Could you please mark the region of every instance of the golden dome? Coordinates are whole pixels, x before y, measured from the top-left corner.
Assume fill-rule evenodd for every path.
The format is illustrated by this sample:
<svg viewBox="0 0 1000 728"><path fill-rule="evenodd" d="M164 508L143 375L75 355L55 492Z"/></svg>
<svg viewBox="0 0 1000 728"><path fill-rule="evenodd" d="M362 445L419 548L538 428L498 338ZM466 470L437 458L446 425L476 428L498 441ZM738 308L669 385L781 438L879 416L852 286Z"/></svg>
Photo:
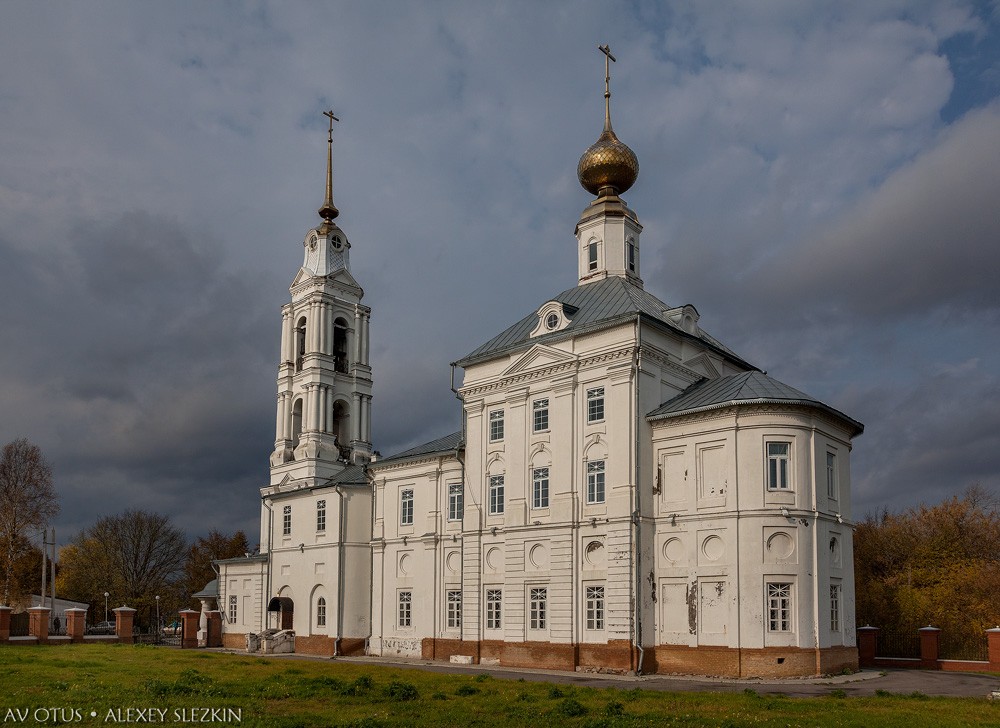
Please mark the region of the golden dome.
<svg viewBox="0 0 1000 728"><path fill-rule="evenodd" d="M608 121L603 132L595 144L588 148L580 158L577 171L579 180L584 189L595 195L599 195L603 189L606 194L621 194L628 190L637 179L639 168L637 157L631 149L617 138Z"/></svg>

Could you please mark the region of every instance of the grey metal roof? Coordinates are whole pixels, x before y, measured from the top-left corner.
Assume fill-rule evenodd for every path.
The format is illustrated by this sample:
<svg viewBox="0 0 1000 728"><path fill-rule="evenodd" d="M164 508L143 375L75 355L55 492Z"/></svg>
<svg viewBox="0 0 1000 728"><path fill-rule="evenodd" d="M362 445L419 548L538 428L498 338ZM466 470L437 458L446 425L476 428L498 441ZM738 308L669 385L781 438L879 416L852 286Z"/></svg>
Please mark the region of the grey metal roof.
<svg viewBox="0 0 1000 728"><path fill-rule="evenodd" d="M205 585L201 591L191 595L194 598L213 598L217 597L219 593L218 586L218 579L213 579Z"/></svg>
<svg viewBox="0 0 1000 728"><path fill-rule="evenodd" d="M342 471L322 484L325 486L334 485L369 485L364 465L349 465Z"/></svg>
<svg viewBox="0 0 1000 728"><path fill-rule="evenodd" d="M601 280L573 287L549 299L577 309L572 315L570 323L562 330L542 335L531 339L530 334L538 325L537 308L522 319L456 362L457 366L464 366L539 342L549 342L567 338L616 319L625 319L641 314L686 336L691 336L664 316L664 311L671 308L656 297L623 278L615 275ZM705 332L700 332L696 337L729 358L745 366L750 366L733 352Z"/></svg>
<svg viewBox="0 0 1000 728"><path fill-rule="evenodd" d="M701 380L647 414L647 420L654 421L737 404L761 403L802 405L819 408L842 419L854 428L854 435L863 433L864 425L814 398L759 371L750 371L737 375Z"/></svg>
<svg viewBox="0 0 1000 728"><path fill-rule="evenodd" d="M464 445L461 431L459 431L415 447L394 455L377 460L369 466L377 469L380 465L411 459L416 459L433 455L449 453Z"/></svg>

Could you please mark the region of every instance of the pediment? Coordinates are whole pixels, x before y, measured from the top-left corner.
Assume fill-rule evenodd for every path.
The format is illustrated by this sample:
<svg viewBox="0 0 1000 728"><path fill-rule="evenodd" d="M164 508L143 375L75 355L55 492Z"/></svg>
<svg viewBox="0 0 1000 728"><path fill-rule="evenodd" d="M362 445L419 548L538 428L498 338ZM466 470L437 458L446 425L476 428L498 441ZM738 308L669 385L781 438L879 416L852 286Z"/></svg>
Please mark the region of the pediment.
<svg viewBox="0 0 1000 728"><path fill-rule="evenodd" d="M707 353L701 351L701 353L683 362L684 366L696 372L709 379L714 379L719 377L720 373Z"/></svg>
<svg viewBox="0 0 1000 728"><path fill-rule="evenodd" d="M503 372L501 376L509 376L514 374L566 363L570 363L576 360L576 356L550 346L537 344L517 359Z"/></svg>
<svg viewBox="0 0 1000 728"><path fill-rule="evenodd" d="M361 287L356 280L346 268L341 268L333 272L326 277L328 281L333 281L360 291Z"/></svg>

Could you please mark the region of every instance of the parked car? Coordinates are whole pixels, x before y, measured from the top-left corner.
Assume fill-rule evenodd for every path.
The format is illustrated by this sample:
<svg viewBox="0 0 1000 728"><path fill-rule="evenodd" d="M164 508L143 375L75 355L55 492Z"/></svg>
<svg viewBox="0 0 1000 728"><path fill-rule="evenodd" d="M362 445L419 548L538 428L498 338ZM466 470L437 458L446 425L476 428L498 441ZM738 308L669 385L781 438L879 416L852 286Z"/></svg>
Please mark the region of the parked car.
<svg viewBox="0 0 1000 728"><path fill-rule="evenodd" d="M176 636L182 634L182 622L175 620L162 628L162 634L165 636Z"/></svg>
<svg viewBox="0 0 1000 728"><path fill-rule="evenodd" d="M116 625L114 621L103 621L90 626L88 632L91 634L116 634Z"/></svg>

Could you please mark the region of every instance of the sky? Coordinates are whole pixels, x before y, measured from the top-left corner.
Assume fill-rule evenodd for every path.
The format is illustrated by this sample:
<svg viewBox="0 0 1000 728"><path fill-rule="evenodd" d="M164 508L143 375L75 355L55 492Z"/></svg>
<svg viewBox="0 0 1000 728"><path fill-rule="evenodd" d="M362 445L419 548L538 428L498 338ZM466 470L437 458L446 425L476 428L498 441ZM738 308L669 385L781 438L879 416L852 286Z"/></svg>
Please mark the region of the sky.
<svg viewBox="0 0 1000 728"><path fill-rule="evenodd" d="M335 110L334 198L351 247L352 269L372 310L373 440L386 455L459 429L461 408L450 391L450 364L576 282L575 222L591 198L576 181L576 164L603 124L603 42L611 45L613 128L640 160L640 178L625 197L644 225L642 273L647 289L671 305L696 305L703 328L758 367L865 423L851 456L855 515L939 502L976 483L1000 494L1000 2L731 2L103 2L49 3L6 1L0 13L0 443L24 436L40 446L53 467L62 510L55 524L61 544L102 516L137 507L166 514L190 535L244 528L254 540L273 438L280 313L324 193L327 109Z"/></svg>

